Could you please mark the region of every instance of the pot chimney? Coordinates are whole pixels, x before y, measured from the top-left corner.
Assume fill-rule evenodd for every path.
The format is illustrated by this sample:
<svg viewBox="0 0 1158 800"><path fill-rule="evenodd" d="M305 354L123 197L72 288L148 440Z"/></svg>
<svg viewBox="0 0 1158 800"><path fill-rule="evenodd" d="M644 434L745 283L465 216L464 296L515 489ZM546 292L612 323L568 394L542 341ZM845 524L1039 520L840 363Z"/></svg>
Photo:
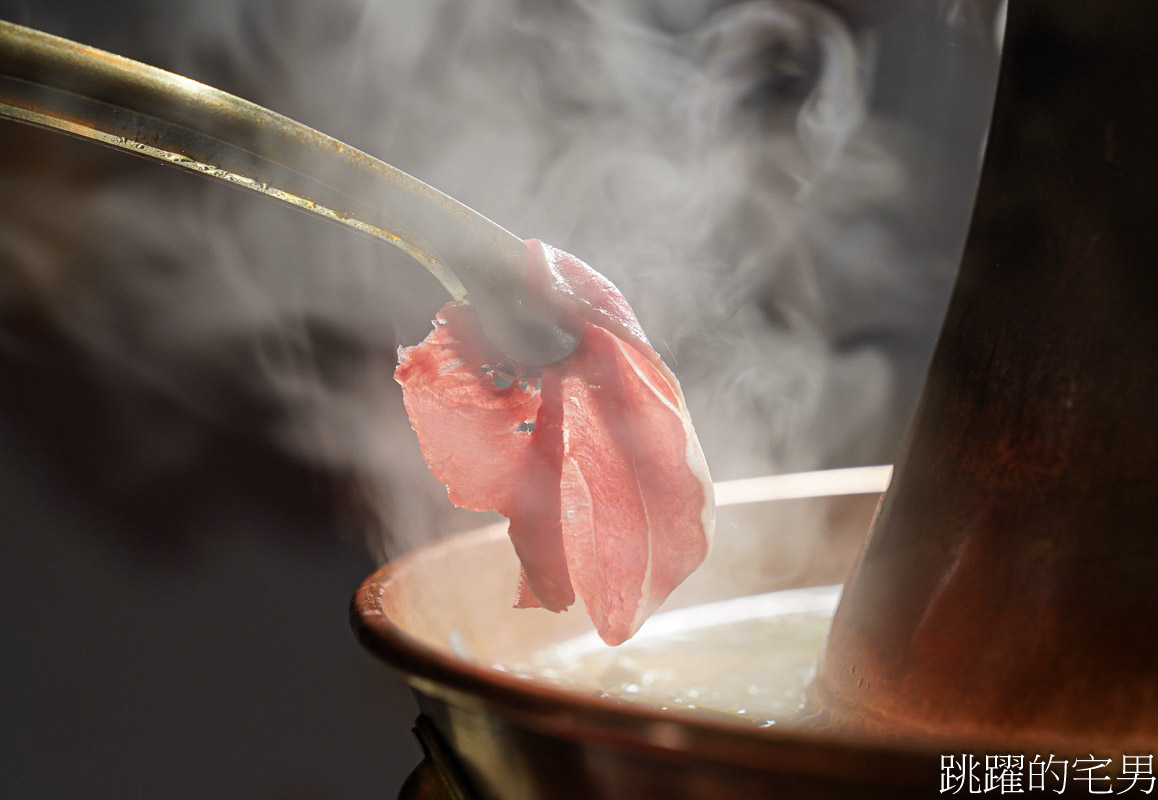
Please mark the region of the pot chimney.
<svg viewBox="0 0 1158 800"><path fill-rule="evenodd" d="M1158 324L1158 92L1152 79L1158 72L1158 5L1148 0L1011 0L995 112L974 219L953 298L902 458L835 620L816 689L839 717L909 734L1060 743L1085 752L1098 745L1158 742Z"/></svg>

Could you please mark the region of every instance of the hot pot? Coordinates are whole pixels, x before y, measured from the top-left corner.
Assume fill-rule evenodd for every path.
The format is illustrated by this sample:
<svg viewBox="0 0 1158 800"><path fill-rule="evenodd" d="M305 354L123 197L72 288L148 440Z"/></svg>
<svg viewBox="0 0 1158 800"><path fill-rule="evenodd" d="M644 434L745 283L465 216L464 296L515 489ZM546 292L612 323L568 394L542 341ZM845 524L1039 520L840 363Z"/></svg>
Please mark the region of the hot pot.
<svg viewBox="0 0 1158 800"><path fill-rule="evenodd" d="M581 610L560 614L511 607L518 564L502 523L451 538L388 563L364 582L352 604L352 622L363 645L403 673L415 692L422 713L415 728L427 754L401 796L505 798L556 797L593 798L684 797L887 797L924 796L937 781L938 758L926 742L868 739L863 735L822 725L785 731L693 712L662 711L591 692L577 692L493 668L591 629ZM879 469L859 494L792 498L727 505L719 509L719 535L708 563L669 598L665 611L728 598L837 581L853 559L874 512L884 480ZM776 543L773 532L780 528L804 530L826 545L809 560ZM840 491L844 471L808 476L814 491Z"/></svg>

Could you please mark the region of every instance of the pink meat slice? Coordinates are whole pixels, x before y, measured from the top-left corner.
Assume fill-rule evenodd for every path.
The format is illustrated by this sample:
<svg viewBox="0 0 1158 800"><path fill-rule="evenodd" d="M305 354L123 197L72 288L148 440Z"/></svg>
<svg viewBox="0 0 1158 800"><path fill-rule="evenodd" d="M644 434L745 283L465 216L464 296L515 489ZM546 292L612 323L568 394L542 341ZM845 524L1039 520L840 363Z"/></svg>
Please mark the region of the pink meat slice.
<svg viewBox="0 0 1158 800"><path fill-rule="evenodd" d="M503 361L484 336L477 316L468 305L448 303L436 316L434 329L418 347L400 349L400 363L394 376L406 388L405 403L411 420L437 420L438 424L423 425L417 431L426 461L434 475L448 486L449 498L458 506L474 510L486 510L510 504L529 457L531 436L518 434L519 425L536 420L541 404L540 394L515 382L505 391L479 391L488 379L484 369Z"/></svg>
<svg viewBox="0 0 1158 800"><path fill-rule="evenodd" d="M448 303L437 314L434 329L418 347L400 348L395 378L403 387L406 410L429 468L437 479L448 487L448 497L456 506L477 511L496 510L511 520L510 535L524 569L530 594L544 607L558 612L575 602L560 537L552 532L558 528L559 466L562 455L562 426L557 402L543 410L543 398L557 394L557 380L545 379L542 391L535 379L525 382L515 379L502 389L492 376L504 359L485 337L478 316L468 304Z"/></svg>
<svg viewBox="0 0 1158 800"><path fill-rule="evenodd" d="M528 250L528 280L545 301L589 323L602 327L636 347L656 362L662 361L651 347L643 330L626 300L613 283L577 257L543 242L533 239L526 242Z"/></svg>
<svg viewBox="0 0 1158 800"><path fill-rule="evenodd" d="M660 604L708 555L712 517L704 501L711 486L679 395L656 367L630 346L600 327L588 326L581 357L586 361L563 379L564 448L561 479L562 532L565 555L574 588L583 600L603 639L612 646L628 639ZM689 468L689 461L699 461L700 469Z"/></svg>
<svg viewBox="0 0 1158 800"><path fill-rule="evenodd" d="M585 323L583 339L575 353L532 378L495 381L491 369L503 359L486 340L473 308L453 302L441 309L433 332L417 347L401 348L396 380L402 385L407 411L428 464L456 505L476 510L495 509L510 518L509 534L522 566L515 605L564 610L580 595L602 639L615 645L632 636L646 618L706 558L712 535L714 507L710 478L676 378L651 349L633 313L615 286L575 257L531 239L528 243L528 278L547 304Z"/></svg>

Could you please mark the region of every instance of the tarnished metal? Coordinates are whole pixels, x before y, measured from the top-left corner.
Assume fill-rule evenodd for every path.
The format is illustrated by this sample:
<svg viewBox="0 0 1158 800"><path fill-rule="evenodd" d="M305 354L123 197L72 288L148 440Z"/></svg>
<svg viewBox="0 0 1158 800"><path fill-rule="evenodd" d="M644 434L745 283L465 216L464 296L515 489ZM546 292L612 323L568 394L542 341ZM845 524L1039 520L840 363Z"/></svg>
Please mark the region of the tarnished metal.
<svg viewBox="0 0 1158 800"><path fill-rule="evenodd" d="M243 99L170 72L0 20L0 116L80 137L253 191L390 243L430 271L456 300L468 295L478 308L488 334L510 358L533 364L552 363L570 354L577 342L527 297L525 249L522 240L479 213L412 176L331 137Z"/></svg>

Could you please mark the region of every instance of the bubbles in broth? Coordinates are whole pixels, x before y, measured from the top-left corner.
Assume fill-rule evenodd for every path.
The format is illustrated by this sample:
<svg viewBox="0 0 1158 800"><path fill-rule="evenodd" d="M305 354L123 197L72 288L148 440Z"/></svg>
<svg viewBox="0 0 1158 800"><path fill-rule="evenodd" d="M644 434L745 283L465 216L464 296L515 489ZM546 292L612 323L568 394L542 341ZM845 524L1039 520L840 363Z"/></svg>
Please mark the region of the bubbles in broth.
<svg viewBox="0 0 1158 800"><path fill-rule="evenodd" d="M815 674L821 652L840 594L840 586L824 586L762 594L688 608L657 615L632 639L616 648L605 645L593 632L546 648L522 662L495 665L505 671L566 687L665 710L718 714L764 726L790 723L804 712L808 687Z"/></svg>

